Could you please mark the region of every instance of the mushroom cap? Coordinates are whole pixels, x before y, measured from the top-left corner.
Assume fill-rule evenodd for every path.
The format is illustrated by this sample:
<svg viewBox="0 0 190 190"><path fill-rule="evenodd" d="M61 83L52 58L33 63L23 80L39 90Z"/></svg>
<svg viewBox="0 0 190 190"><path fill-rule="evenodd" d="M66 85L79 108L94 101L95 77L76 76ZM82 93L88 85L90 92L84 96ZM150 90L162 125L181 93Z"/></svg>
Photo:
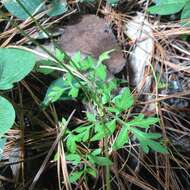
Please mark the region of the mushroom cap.
<svg viewBox="0 0 190 190"><path fill-rule="evenodd" d="M109 71L114 74L120 72L124 66L126 61L123 56L121 48L118 44L116 39L108 23L103 19L95 15L86 15L82 16L79 22L73 25L69 25L65 27L64 32L64 33L60 39L59 43L61 48L62 49L72 56L75 53L79 51L85 56L90 55L97 59L99 55L106 51L113 49L115 49L116 50L111 53L110 54L110 59L104 62L107 66Z"/></svg>

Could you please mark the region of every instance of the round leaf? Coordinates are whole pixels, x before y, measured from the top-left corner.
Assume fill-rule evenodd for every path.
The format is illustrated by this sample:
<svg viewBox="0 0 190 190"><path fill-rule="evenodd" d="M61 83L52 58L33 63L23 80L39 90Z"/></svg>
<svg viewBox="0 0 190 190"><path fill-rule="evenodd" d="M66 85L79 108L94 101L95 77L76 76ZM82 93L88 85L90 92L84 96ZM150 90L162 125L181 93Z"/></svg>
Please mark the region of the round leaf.
<svg viewBox="0 0 190 190"><path fill-rule="evenodd" d="M17 82L23 79L33 68L35 64L35 57L33 53L24 50L16 49L0 48L0 58L1 56L0 63L0 90L5 90L9 89L13 87L13 83Z"/></svg>
<svg viewBox="0 0 190 190"><path fill-rule="evenodd" d="M1 96L0 97L0 135L1 135L7 132L12 126L14 122L15 118L15 111L11 103L6 99Z"/></svg>
<svg viewBox="0 0 190 190"><path fill-rule="evenodd" d="M35 12L36 12L36 11L43 2L42 0L13 0L15 1L11 0L2 0L2 2L6 8L12 15L24 20L28 18L29 17L28 13L24 10L22 6L20 5L21 3L24 6L31 15ZM18 3L20 2L20 4Z"/></svg>

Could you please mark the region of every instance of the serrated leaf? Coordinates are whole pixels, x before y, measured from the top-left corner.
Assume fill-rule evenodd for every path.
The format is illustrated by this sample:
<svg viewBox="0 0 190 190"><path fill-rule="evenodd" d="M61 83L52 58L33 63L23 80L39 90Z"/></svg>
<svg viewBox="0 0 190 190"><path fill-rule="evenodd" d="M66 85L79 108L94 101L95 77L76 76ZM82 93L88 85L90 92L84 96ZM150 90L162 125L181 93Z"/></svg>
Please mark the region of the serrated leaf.
<svg viewBox="0 0 190 190"><path fill-rule="evenodd" d="M102 53L99 57L98 60L97 65L102 64L102 62L110 58L110 55L109 54L115 50L113 49Z"/></svg>
<svg viewBox="0 0 190 190"><path fill-rule="evenodd" d="M87 120L91 122L96 122L96 116L93 114L89 112L86 112Z"/></svg>
<svg viewBox="0 0 190 190"><path fill-rule="evenodd" d="M96 171L93 169L88 167L86 170L86 172L94 177L96 177Z"/></svg>
<svg viewBox="0 0 190 190"><path fill-rule="evenodd" d="M75 153L76 149L76 140L77 142L76 136L72 135L69 135L66 142L66 146L69 152L74 153Z"/></svg>
<svg viewBox="0 0 190 190"><path fill-rule="evenodd" d="M44 105L48 105L48 104L56 101L60 99L61 98L67 100L67 99L71 99L72 98L68 96L67 92L68 92L70 88L71 87L66 84L65 83L65 79L64 81L63 77L61 77L57 79L51 83L46 92L46 94L44 98L43 103ZM64 94L65 96L62 95Z"/></svg>
<svg viewBox="0 0 190 190"><path fill-rule="evenodd" d="M129 88L125 87L127 88L123 88L120 93L120 94L115 97L113 97L115 98L111 101L115 104L116 108L120 110L121 112L128 109L132 106L134 101L133 102L133 98L130 92Z"/></svg>
<svg viewBox="0 0 190 190"><path fill-rule="evenodd" d="M95 64L95 60L90 56L87 56L85 59L81 60L80 65L80 70L82 71L86 71L91 68L93 68L91 67Z"/></svg>
<svg viewBox="0 0 190 190"><path fill-rule="evenodd" d="M68 94L70 96L73 98L74 98L78 97L79 89L78 87L72 86L71 87L71 88Z"/></svg>
<svg viewBox="0 0 190 190"><path fill-rule="evenodd" d="M145 153L148 153L149 151L149 147L155 151L157 152L164 153L168 153L167 148L162 145L161 144L161 143L151 139L156 139L160 138L160 135L157 133L153 134L155 133L146 133L139 130L135 128L131 128L131 130L135 136L139 141L142 148Z"/></svg>
<svg viewBox="0 0 190 190"><path fill-rule="evenodd" d="M150 12L152 14L167 15L174 14L178 12L183 9L183 8L185 5L187 1L187 0L164 0L160 1L158 5L152 6L148 8L148 12Z"/></svg>
<svg viewBox="0 0 190 190"><path fill-rule="evenodd" d="M1 96L0 97L0 136L6 133L11 128L14 123L15 119L15 111L12 105L8 100Z"/></svg>
<svg viewBox="0 0 190 190"><path fill-rule="evenodd" d="M147 143L145 142L147 141L140 141L140 145L144 152L148 154L149 152L149 148Z"/></svg>
<svg viewBox="0 0 190 190"><path fill-rule="evenodd" d="M104 125L106 125L106 131L108 131L108 135L112 135L114 132L116 128L116 120L111 120L113 121L108 122Z"/></svg>
<svg viewBox="0 0 190 190"><path fill-rule="evenodd" d="M21 80L28 74L31 72L35 64L35 57L33 53L24 50L18 49L0 48L0 89L3 90L7 90L13 87L13 84L20 81Z"/></svg>
<svg viewBox="0 0 190 190"><path fill-rule="evenodd" d="M146 138L153 139L158 139L162 137L163 136L159 133L146 133Z"/></svg>
<svg viewBox="0 0 190 190"><path fill-rule="evenodd" d="M168 153L168 152L167 148L162 145L161 144L161 143L154 141L150 140L149 142L148 140L148 146L152 149L157 152L164 153L162 154Z"/></svg>
<svg viewBox="0 0 190 190"><path fill-rule="evenodd" d="M57 59L61 62L64 60L65 56L64 51L63 53L60 49L56 49L55 51L55 55Z"/></svg>
<svg viewBox="0 0 190 190"><path fill-rule="evenodd" d="M90 156L94 161L97 165L104 166L108 166L112 165L111 159L110 161L109 159L105 157L99 156L90 155Z"/></svg>
<svg viewBox="0 0 190 190"><path fill-rule="evenodd" d="M80 179L81 175L82 177L83 171L78 172L77 170L76 172L72 172L69 176L69 179L70 183L74 183L75 182L79 179Z"/></svg>
<svg viewBox="0 0 190 190"><path fill-rule="evenodd" d="M82 141L85 142L89 139L90 131L90 129L86 128L86 130L81 133L79 133L76 137L78 142Z"/></svg>
<svg viewBox="0 0 190 190"><path fill-rule="evenodd" d="M100 64L96 67L95 72L96 77L97 77L102 80L104 81L106 79L107 75L107 70L105 65L101 64Z"/></svg>
<svg viewBox="0 0 190 190"><path fill-rule="evenodd" d="M77 52L73 55L71 59L73 60L70 62L71 65L77 69L80 69L80 64L81 60L82 60L80 51L78 52Z"/></svg>
<svg viewBox="0 0 190 190"><path fill-rule="evenodd" d="M102 150L100 149L102 148L97 148L99 149L95 149L91 154L95 156L100 154Z"/></svg>
<svg viewBox="0 0 190 190"><path fill-rule="evenodd" d="M95 125L86 125L88 126L84 125L86 126L80 126L73 130L74 131L78 133L81 133L87 131L85 130L89 130Z"/></svg>
<svg viewBox="0 0 190 190"><path fill-rule="evenodd" d="M105 126L101 125L103 124L97 123L95 125L95 134L91 139L91 141L95 141L102 140L106 135L104 131L106 129L102 128Z"/></svg>
<svg viewBox="0 0 190 190"><path fill-rule="evenodd" d="M28 14L19 3L15 0L3 0L1 1L8 11L14 16L18 17L20 19L24 20L28 18L29 16ZM19 1L27 10L31 15L38 10L41 5L42 5L43 1L41 0L30 0L32 1L26 0L19 0Z"/></svg>
<svg viewBox="0 0 190 190"><path fill-rule="evenodd" d="M128 143L129 138L128 135L128 128L124 126L120 131L119 134L116 139L113 145L113 149L116 150L121 148L127 143Z"/></svg>
<svg viewBox="0 0 190 190"><path fill-rule="evenodd" d="M80 164L81 160L80 156L77 154L67 154L66 156L66 160L69 161L73 162L71 163L75 165L76 165Z"/></svg>
<svg viewBox="0 0 190 190"><path fill-rule="evenodd" d="M152 125L158 122L160 120L157 118L152 117L144 118L144 115L142 114L140 114L131 121L126 124L129 126L137 126L143 128L149 128L150 126L151 125Z"/></svg>
<svg viewBox="0 0 190 190"><path fill-rule="evenodd" d="M100 131L96 133L90 140L91 141L96 141L101 140L106 136L104 132L102 131Z"/></svg>

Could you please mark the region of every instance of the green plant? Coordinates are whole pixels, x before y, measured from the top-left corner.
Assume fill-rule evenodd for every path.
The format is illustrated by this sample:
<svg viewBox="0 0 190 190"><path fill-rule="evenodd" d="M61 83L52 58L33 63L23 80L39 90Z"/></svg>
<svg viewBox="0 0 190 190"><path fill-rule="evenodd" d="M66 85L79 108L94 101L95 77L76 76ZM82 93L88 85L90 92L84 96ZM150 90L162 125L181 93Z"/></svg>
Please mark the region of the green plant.
<svg viewBox="0 0 190 190"><path fill-rule="evenodd" d="M19 49L4 48L0 48L0 58L1 56L0 63L0 90L11 90L9 89L13 88L14 83L21 81L33 68L35 64L35 58L33 54L27 51ZM14 122L15 118L15 111L11 103L5 98L3 96L0 96L0 138L1 142L5 141L1 139L6 132L11 128ZM1 145L0 149L3 149L4 143L1 143ZM1 91L1 95L5 94Z"/></svg>
<svg viewBox="0 0 190 190"><path fill-rule="evenodd" d="M42 0L18 0L12 1L2 0L2 2L6 9L14 16L15 16L20 19L24 20L37 13L38 13L43 10L48 10L47 15L51 17L56 16L58 16L64 13L68 10L68 6L67 1L55 0L48 0L48 5ZM118 1L119 0L107 0L107 3L113 6L117 5ZM95 2L95 0L81 0L78 2L90 3Z"/></svg>
<svg viewBox="0 0 190 190"><path fill-rule="evenodd" d="M82 169L71 172L70 177L71 182L75 182L78 178L87 176L86 174L96 175L96 166L104 166L108 167L112 164L110 157L111 152L123 148L128 143L130 138L134 138L139 142L141 147L145 153L148 153L150 149L163 153L167 153L167 149L159 142L161 135L157 133L151 133L147 132L151 125L153 125L159 121L159 118L149 117L147 118L142 114L126 119L125 114L133 106L134 102L133 98L128 87L125 87L119 90L120 81L113 77L108 77L106 67L103 63L104 60L109 59L109 53L114 50L111 50L100 55L98 61L89 56L84 59L81 58L80 52L76 53L68 62L73 69L73 71L77 70L80 71L81 75L74 75L69 72L64 72L62 77L59 78L50 85L44 98L43 105L48 106L48 104L59 100L76 99L82 100L84 104L90 105L86 112L86 123L71 129L67 128L64 138L64 142L66 147L67 153L66 159L76 166L83 165ZM64 54L57 50L56 57L64 62L65 58ZM48 66L41 66L44 68L62 70L59 68ZM114 136L114 142L110 142L110 136ZM102 146L97 146L96 142L102 143Z"/></svg>
<svg viewBox="0 0 190 190"><path fill-rule="evenodd" d="M168 15L177 13L181 11L181 23L186 26L190 26L190 24L188 19L190 19L190 1L188 0L156 0L155 3L157 4L148 8L148 12L152 13L150 14ZM187 19L187 21L184 20Z"/></svg>
<svg viewBox="0 0 190 190"><path fill-rule="evenodd" d="M63 2L59 0L50 0L48 1L49 5L47 6L43 0L21 0L9 1L3 0L2 2L5 7L12 15L17 17L20 19L24 20L30 17L30 15L33 15L43 10L47 10L48 9L47 15L52 17L53 16L57 16L62 14L66 12L67 10L67 5L66 1Z"/></svg>

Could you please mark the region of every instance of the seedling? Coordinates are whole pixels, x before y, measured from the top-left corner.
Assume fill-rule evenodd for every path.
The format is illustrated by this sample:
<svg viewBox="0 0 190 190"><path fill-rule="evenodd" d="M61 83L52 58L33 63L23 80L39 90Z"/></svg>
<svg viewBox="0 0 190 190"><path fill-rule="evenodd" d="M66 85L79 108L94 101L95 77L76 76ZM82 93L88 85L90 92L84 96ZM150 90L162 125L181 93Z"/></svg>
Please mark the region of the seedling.
<svg viewBox="0 0 190 190"><path fill-rule="evenodd" d="M48 89L45 97L43 103L46 107L50 103L57 101L69 99L81 99L84 103L87 102L91 105L91 109L86 111L86 123L73 129L67 129L64 138L67 154L66 159L79 168L81 168L82 163L82 169L70 172L70 181L73 183L80 178L89 174L95 176L96 174L96 168L99 166L104 166L109 167L112 163L107 153L111 154L112 151L115 151L124 147L132 136L140 143L140 146L145 153L148 153L151 149L158 152L167 153L167 149L162 144L159 140L162 136L157 133L151 133L145 132L153 125L160 121L158 118L152 117L145 118L144 114L140 114L133 117L126 121L124 115L129 109L131 109L134 103L133 96L128 87L125 87L120 90L118 90L120 83L121 82L114 77L110 78L108 76L106 67L103 63L104 60L109 59L109 54L111 50L100 55L98 61L89 56L84 59L82 59L79 51L69 62L70 66L75 70L80 71L85 78L85 80L66 72L62 74L64 75L53 82ZM84 96L83 89L90 94L90 99ZM109 140L111 136L115 139L112 144ZM95 142L103 143L102 145L97 146ZM61 55L60 51L57 51L57 55ZM62 56L63 62L65 56ZM84 88L80 87L82 83ZM82 92L83 96L79 96ZM86 163L90 163L91 167Z"/></svg>

